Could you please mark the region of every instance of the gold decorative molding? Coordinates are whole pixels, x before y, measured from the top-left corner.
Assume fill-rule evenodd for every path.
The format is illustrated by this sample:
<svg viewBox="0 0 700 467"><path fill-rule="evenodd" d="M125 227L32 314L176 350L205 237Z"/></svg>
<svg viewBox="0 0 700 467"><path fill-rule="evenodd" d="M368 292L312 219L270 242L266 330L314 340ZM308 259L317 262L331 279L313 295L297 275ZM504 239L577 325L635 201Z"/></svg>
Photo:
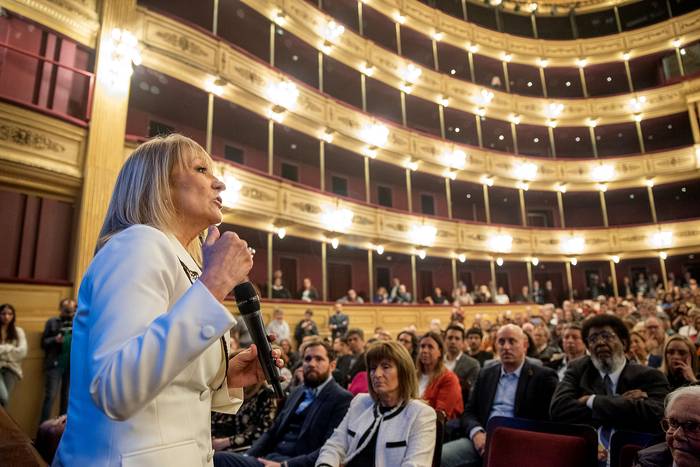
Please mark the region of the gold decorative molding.
<svg viewBox="0 0 700 467"><path fill-rule="evenodd" d="M434 245L427 247L428 255L451 258L462 252L472 259L491 259L500 255L507 260L528 261L534 255L542 261L564 261L575 255L579 261L609 259L615 254L623 258L648 257L659 253L652 243L653 234L663 231L672 233L672 244L665 250L670 254L697 251L700 246L700 219L625 227L561 229L540 229L478 223L412 214L369 205L312 189L306 189L276 177L269 177L233 166L223 162L217 162L217 171L234 177L242 183L242 191L267 193L267 202L242 196L233 208L225 211L224 222L246 226L269 232L279 225L285 226L288 234L325 243L331 238L339 237L342 244L368 249L376 242L383 242L386 251L413 254L417 246L412 243L410 233L415 226L428 225L436 228L437 233ZM327 209L350 209L354 214L353 222L347 231L336 232L329 231L330 226L324 224L323 217ZM493 251L489 238L500 233L512 237L512 249L507 252ZM585 243L584 250L579 254L566 254L563 249L566 240L573 236L582 237Z"/></svg>
<svg viewBox="0 0 700 467"><path fill-rule="evenodd" d="M593 168L601 164L610 164L615 168L616 176L610 181L609 189L643 185L646 178L653 178L656 184L699 177L698 160L692 147L634 156L600 159L550 159L516 156L469 146L462 146L388 123L390 137L385 147L378 152L378 159L403 167L407 158L421 160L419 170L442 177L446 167L440 159L443 153L459 148L469 155L465 168L458 173L457 179L478 183L484 174L493 176L496 185L515 187L518 181L513 173L515 164L522 161L534 162L539 168L537 179L529 184L531 189L554 190L557 183L565 183L570 191L597 189L590 175ZM223 90L221 98L233 102L267 118L272 107L266 96L266 85L287 78L283 74L225 44L165 17L143 9L138 9L141 14L144 31L152 31L143 38L143 61L145 65L201 89L207 89L207 83L219 76L230 83ZM298 103L293 111L285 112L283 124L316 138L328 128L335 130L333 144L362 155L368 144L362 141L362 127L375 121L371 116L320 94L311 88L300 85ZM210 58L204 61L157 38L157 30L175 30L182 35L192 36L202 43ZM700 84L698 80L681 84L695 90Z"/></svg>
<svg viewBox="0 0 700 467"><path fill-rule="evenodd" d="M99 27L96 0L0 0L0 8L4 8L42 24L90 48L94 48Z"/></svg>
<svg viewBox="0 0 700 467"><path fill-rule="evenodd" d="M644 97L646 101L643 117L648 118L687 111L687 104L684 94L684 82L635 93L584 99L555 99L517 95L488 88L495 96L488 105L484 106L489 117L507 120L514 114L519 114L521 122L543 126L547 124L547 106L552 102L562 103L565 107L558 119L558 126L584 126L586 118L593 116L599 119L598 124L633 122L633 113L628 104L633 97ZM539 45L545 44L549 49L547 54L540 48L526 48L528 39L505 35L491 31L481 39L499 50L494 57L500 60L504 50L508 50L512 55L518 52L533 55L523 62L536 66L539 58L550 57L548 66L561 66L576 67L576 58L586 57L591 64L597 62L592 57L606 57L604 61L620 61L622 51L628 51L630 43L664 45L660 49L669 49L671 40L677 36L672 24L667 23L633 31L626 40L620 35L605 38L595 47L591 39L555 42L539 40L533 42ZM410 61L347 29L328 52L332 57L361 72L367 62L376 68L371 76L396 89L402 89L404 82L401 71ZM286 0L242 0L272 21L279 10L285 13L284 27L318 50L322 50L324 46L323 32L330 17L309 3ZM410 94L437 103L444 97L449 98L449 106L473 114L481 107L481 92L484 86L458 79L414 63L422 71ZM695 28L686 32L683 39L700 38L700 11L677 18L688 20L695 17ZM611 53L615 41L621 41L620 52ZM420 3L411 7L437 11ZM369 3L373 7L388 2L374 1ZM631 57L647 54L633 51ZM464 49L466 43L460 42L457 46ZM430 31L426 27L419 31ZM405 7L410 2L402 2Z"/></svg>
<svg viewBox="0 0 700 467"><path fill-rule="evenodd" d="M0 177L0 183L6 186L42 192L60 194L74 194L81 182L82 174L82 164L87 133L85 129L42 114L4 103L0 103L0 167L3 173Z"/></svg>

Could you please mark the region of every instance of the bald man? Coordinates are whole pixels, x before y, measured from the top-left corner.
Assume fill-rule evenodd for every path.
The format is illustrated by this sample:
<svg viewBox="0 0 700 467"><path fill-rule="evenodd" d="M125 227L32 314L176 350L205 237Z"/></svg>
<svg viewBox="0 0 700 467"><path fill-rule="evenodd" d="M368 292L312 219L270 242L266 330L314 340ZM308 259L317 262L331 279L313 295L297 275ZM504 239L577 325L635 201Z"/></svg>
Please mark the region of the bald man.
<svg viewBox="0 0 700 467"><path fill-rule="evenodd" d="M463 437L447 443L443 446L441 465L446 467L481 466L486 444L486 427L489 419L495 416L515 417L547 420L550 402L558 381L556 372L549 368L534 365L526 361L527 339L522 329L515 325L509 324L500 328L496 336L497 348L501 362L481 371L472 391L461 420L459 430Z"/></svg>

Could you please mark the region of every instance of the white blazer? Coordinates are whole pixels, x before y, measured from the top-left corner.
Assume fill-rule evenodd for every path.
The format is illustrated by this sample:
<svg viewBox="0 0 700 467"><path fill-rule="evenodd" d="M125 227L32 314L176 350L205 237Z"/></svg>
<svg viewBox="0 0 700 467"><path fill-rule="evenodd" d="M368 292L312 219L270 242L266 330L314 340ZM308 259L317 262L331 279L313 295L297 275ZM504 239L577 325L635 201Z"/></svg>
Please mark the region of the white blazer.
<svg viewBox="0 0 700 467"><path fill-rule="evenodd" d="M220 339L237 323L227 309L214 298L203 284L196 282L192 285L180 262L184 262L190 270L199 272L199 268L178 240L152 227L137 224L117 234L97 253L89 267L80 286L77 312L74 319L71 354L71 378L67 424L54 461L53 466L118 466L131 467L162 466L177 467L212 466L213 452L211 444L211 410L233 414L243 401L243 389L229 390L226 385L216 391L225 377L225 364Z"/></svg>
<svg viewBox="0 0 700 467"><path fill-rule="evenodd" d="M436 414L434 409L421 400L413 399L406 404L381 415L375 403L369 394L358 394L353 400L343 420L321 449L315 465L336 467L346 464L362 450L372 438L374 431L378 430L375 453L375 467L428 467L432 465L436 436Z"/></svg>

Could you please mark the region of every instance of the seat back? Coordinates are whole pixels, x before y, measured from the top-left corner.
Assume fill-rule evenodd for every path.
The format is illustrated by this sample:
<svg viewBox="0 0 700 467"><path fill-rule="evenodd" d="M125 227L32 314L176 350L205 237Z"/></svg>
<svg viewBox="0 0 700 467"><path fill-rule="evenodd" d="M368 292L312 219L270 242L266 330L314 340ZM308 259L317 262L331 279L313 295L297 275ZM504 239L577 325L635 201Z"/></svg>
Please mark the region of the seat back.
<svg viewBox="0 0 700 467"><path fill-rule="evenodd" d="M493 417L487 425L487 443L484 463L485 467L503 467L516 465L520 467L587 467L597 464L597 433L592 427L584 425L572 425L504 417Z"/></svg>
<svg viewBox="0 0 700 467"><path fill-rule="evenodd" d="M441 410L436 411L436 432L435 447L432 465L434 467L440 467L441 460L442 448L444 440L444 435L446 419L446 413Z"/></svg>
<svg viewBox="0 0 700 467"><path fill-rule="evenodd" d="M610 467L632 467L636 453L640 450L657 443L663 441L663 435L627 431L615 431L612 436L610 442Z"/></svg>

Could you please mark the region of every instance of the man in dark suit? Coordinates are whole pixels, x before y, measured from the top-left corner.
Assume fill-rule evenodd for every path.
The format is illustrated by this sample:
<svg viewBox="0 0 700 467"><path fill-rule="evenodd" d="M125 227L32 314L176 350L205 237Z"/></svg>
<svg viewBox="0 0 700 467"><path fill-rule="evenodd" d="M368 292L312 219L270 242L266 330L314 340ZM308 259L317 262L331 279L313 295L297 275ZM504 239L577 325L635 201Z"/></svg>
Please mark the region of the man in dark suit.
<svg viewBox="0 0 700 467"><path fill-rule="evenodd" d="M496 340L500 363L481 370L460 423L461 438L446 443L443 447L441 465L445 467L479 466L485 449L486 441L486 428L489 418L496 416L501 416L537 419L547 419L548 408L557 383L556 373L549 368L533 365L525 359L527 339L522 329L511 323L499 329Z"/></svg>
<svg viewBox="0 0 700 467"><path fill-rule="evenodd" d="M446 351L444 362L446 367L458 376L462 390L463 400L467 402L470 391L476 381L481 367L478 361L463 352L464 344L464 330L461 326L455 325L449 325L445 335Z"/></svg>
<svg viewBox="0 0 700 467"><path fill-rule="evenodd" d="M483 338L483 333L481 329L477 327L472 327L466 331L467 353L478 361L483 368L485 361L492 359L494 356L492 352L488 352L481 349Z"/></svg>
<svg viewBox="0 0 700 467"><path fill-rule="evenodd" d="M669 391L669 385L664 375L657 370L627 362L625 355L630 343L629 331L620 318L613 315L598 315L583 322L582 335L587 345L590 356L584 356L571 363L555 393L551 406L551 416L553 420L568 423L588 424L598 428L600 444L607 451L612 433L615 429L636 431L659 432L660 422L663 416L664 399Z"/></svg>
<svg viewBox="0 0 700 467"><path fill-rule="evenodd" d="M226 452L218 453L214 456L215 467L310 467L314 465L320 449L344 417L350 404L352 395L337 384L330 375L335 367L335 356L331 346L325 342L314 340L302 346L304 383L290 394L271 428L260 437L244 455Z"/></svg>

